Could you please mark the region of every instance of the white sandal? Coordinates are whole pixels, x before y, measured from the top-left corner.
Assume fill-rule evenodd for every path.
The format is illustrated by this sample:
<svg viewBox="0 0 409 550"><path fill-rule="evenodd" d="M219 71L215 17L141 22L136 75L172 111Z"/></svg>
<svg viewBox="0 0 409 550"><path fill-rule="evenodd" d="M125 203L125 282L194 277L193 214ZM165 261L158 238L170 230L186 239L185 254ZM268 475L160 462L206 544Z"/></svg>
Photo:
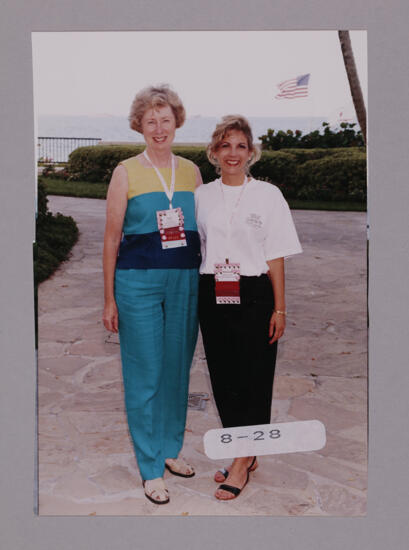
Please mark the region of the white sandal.
<svg viewBox="0 0 409 550"><path fill-rule="evenodd" d="M193 477L195 475L195 471L193 467L187 463L184 459L180 458L175 459L166 459L165 463L165 467L174 475L182 477L187 478Z"/></svg>
<svg viewBox="0 0 409 550"><path fill-rule="evenodd" d="M157 479L143 481L143 485L146 497L152 502L156 504L165 504L169 502L169 493L164 481L163 478L155 478Z"/></svg>

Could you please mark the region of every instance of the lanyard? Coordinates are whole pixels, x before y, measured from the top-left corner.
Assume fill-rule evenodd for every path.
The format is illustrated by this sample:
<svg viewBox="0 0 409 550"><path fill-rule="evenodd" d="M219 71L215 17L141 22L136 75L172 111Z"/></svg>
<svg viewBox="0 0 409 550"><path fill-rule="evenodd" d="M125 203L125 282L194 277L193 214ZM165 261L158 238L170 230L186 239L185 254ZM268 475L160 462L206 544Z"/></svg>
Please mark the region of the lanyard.
<svg viewBox="0 0 409 550"><path fill-rule="evenodd" d="M249 180L248 180L247 175L241 187L241 190L238 198L233 208L229 219L227 223L227 250L231 249L230 248L231 232L232 227L233 219L237 211L242 197L244 193L246 187ZM219 181L223 199L226 215L226 221L227 219L227 212L228 212L225 195L224 193L222 180L220 177ZM230 263L228 257L226 259L226 263Z"/></svg>
<svg viewBox="0 0 409 550"><path fill-rule="evenodd" d="M169 201L169 209L172 209L172 200L174 192L175 186L175 163L174 156L175 155L171 154L171 184L170 191L162 175L158 169L153 163L148 155L146 148L143 154L149 162L154 169L161 183L165 193Z"/></svg>

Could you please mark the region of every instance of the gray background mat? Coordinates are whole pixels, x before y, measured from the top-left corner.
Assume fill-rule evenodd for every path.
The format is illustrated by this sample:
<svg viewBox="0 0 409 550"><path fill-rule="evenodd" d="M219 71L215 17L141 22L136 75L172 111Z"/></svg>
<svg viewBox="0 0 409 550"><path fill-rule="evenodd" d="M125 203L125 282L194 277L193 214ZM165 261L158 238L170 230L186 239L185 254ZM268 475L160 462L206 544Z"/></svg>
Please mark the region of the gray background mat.
<svg viewBox="0 0 409 550"><path fill-rule="evenodd" d="M0 231L1 253L0 337L2 369L1 392L1 484L0 533L1 547L7 550L31 549L155 549L185 547L189 549L215 548L356 549L406 549L409 536L407 513L409 499L407 466L409 458L407 418L409 410L407 395L409 376L405 345L408 340L408 287L407 283L409 219L406 210L409 203L407 137L409 118L407 103L409 84L407 22L409 18L409 5L406 1L352 0L309 0L254 0L250 2L227 0L128 1L124 0L74 0L70 2L5 0L0 8L1 102L1 140ZM142 517L40 518L33 515L35 375L32 269L32 241L34 237L34 159L31 48L31 31L98 30L179 30L336 29L368 29L369 89L369 219L370 223L369 272L370 359L369 382L370 433L368 514L366 518L148 518Z"/></svg>

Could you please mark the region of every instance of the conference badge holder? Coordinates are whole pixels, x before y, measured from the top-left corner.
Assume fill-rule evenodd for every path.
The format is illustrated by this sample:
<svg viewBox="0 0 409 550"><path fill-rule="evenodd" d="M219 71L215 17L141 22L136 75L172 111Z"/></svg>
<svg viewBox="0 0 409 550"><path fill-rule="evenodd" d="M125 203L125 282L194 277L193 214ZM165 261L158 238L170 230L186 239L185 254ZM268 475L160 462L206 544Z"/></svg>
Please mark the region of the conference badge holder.
<svg viewBox="0 0 409 550"><path fill-rule="evenodd" d="M162 249L168 249L187 246L186 237L184 226L184 216L181 207L158 211L156 211L158 227L161 239Z"/></svg>
<svg viewBox="0 0 409 550"><path fill-rule="evenodd" d="M228 262L224 263L215 263L215 286L216 304L240 304L240 263L231 263Z"/></svg>

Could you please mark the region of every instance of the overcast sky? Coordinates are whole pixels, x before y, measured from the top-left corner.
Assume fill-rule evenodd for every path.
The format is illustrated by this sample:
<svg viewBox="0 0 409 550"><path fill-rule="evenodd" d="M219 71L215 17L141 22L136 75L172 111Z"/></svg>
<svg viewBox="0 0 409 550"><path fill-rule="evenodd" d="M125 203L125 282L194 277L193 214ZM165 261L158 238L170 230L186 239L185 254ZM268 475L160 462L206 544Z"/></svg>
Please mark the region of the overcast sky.
<svg viewBox="0 0 409 550"><path fill-rule="evenodd" d="M127 115L135 93L144 86L165 82L170 84L182 98L188 115L217 116L235 112L248 116L318 116L331 117L340 110L353 114L353 107L338 38L337 31L194 31L154 32L33 32L34 101L37 114L100 115ZM310 72L309 97L295 100L276 100L277 84L282 81ZM365 31L350 31L351 40L363 93L367 97L367 55Z"/></svg>

